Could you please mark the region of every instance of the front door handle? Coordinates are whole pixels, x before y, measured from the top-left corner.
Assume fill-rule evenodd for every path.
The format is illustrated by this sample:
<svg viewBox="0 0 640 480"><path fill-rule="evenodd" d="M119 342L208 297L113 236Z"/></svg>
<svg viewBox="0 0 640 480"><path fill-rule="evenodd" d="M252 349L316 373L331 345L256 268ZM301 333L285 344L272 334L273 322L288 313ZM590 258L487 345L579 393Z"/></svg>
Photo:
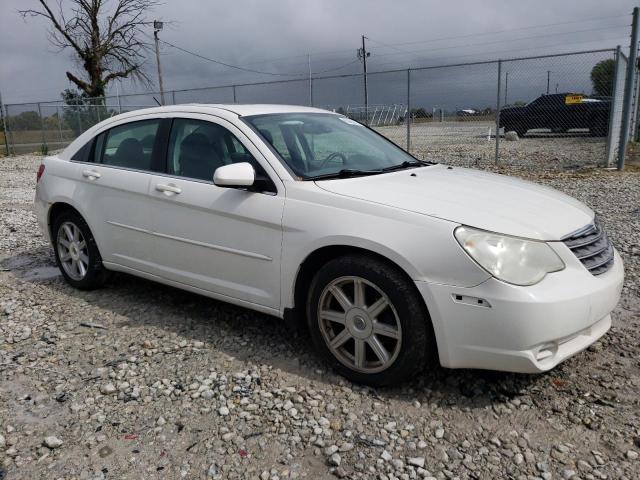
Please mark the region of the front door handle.
<svg viewBox="0 0 640 480"><path fill-rule="evenodd" d="M156 190L164 193L169 195L172 194L180 194L182 190L178 187L172 184L157 184L155 187Z"/></svg>
<svg viewBox="0 0 640 480"><path fill-rule="evenodd" d="M97 179L101 177L100 173L94 170L86 169L88 170L83 170L82 173L83 177L93 180Z"/></svg>

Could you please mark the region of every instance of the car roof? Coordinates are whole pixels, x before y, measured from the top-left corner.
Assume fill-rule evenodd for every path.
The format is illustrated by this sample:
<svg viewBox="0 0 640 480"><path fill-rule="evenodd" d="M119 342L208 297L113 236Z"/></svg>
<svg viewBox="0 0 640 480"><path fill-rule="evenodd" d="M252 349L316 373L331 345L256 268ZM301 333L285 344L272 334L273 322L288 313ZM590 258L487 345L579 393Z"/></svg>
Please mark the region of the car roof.
<svg viewBox="0 0 640 480"><path fill-rule="evenodd" d="M247 116L267 114L286 113L334 113L319 108L295 105L265 104L212 104L191 103L185 104L171 105L131 111L121 115L125 116L129 115L134 116L140 112L149 113L195 112L208 113L213 113L217 111L222 110L233 113L239 116Z"/></svg>
<svg viewBox="0 0 640 480"><path fill-rule="evenodd" d="M100 130L108 128L115 124L139 120L149 116L157 115L168 116L181 113L195 113L216 115L231 120L232 115L244 116L285 113L321 113L338 115L336 113L318 108L295 105L263 104L207 104L192 103L145 108L139 108L110 117L95 125L84 132L78 137L62 152L58 156L66 160Z"/></svg>

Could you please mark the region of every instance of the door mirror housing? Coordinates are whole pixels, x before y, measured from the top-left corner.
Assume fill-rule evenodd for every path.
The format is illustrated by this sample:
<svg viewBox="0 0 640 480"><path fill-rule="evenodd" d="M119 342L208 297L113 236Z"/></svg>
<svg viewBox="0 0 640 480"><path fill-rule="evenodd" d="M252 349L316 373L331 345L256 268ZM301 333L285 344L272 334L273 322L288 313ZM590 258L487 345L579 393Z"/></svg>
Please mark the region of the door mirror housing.
<svg viewBox="0 0 640 480"><path fill-rule="evenodd" d="M221 187L232 188L243 188L253 186L256 178L255 170L251 164L247 162L241 162L222 166L216 169L214 173L214 184Z"/></svg>

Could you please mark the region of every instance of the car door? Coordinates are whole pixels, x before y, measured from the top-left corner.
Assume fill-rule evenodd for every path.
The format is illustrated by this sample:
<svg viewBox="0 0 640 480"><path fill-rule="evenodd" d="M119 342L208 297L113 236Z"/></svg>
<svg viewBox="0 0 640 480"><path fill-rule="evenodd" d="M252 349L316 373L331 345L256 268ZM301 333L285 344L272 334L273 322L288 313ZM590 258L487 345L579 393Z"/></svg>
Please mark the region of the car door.
<svg viewBox="0 0 640 480"><path fill-rule="evenodd" d="M138 121L132 121L116 126L96 136L77 172L79 183L76 199L88 214L89 222L100 249L104 262L149 272L151 264L151 249L153 238L150 234L151 230L151 209L148 195L152 166L159 151L156 145L162 119L146 119Z"/></svg>
<svg viewBox="0 0 640 480"><path fill-rule="evenodd" d="M166 174L152 176L150 188L153 229L155 239L154 262L163 277L227 297L273 309L279 308L280 292L280 262L282 235L282 216L284 204L284 190L276 175L254 145L230 122L210 115L194 115L189 118L174 118L167 150ZM233 162L250 162L264 179L265 187L259 191L219 187L213 184L213 175L216 168Z"/></svg>

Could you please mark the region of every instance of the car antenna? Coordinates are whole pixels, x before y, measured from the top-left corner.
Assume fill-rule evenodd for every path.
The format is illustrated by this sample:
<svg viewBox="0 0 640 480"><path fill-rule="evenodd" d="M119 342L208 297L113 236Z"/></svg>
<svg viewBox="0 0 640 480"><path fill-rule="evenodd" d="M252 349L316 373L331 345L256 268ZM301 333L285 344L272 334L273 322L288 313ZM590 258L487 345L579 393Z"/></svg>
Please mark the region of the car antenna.
<svg viewBox="0 0 640 480"><path fill-rule="evenodd" d="M158 106L162 106L161 104L155 96L152 96L153 100L157 103Z"/></svg>

